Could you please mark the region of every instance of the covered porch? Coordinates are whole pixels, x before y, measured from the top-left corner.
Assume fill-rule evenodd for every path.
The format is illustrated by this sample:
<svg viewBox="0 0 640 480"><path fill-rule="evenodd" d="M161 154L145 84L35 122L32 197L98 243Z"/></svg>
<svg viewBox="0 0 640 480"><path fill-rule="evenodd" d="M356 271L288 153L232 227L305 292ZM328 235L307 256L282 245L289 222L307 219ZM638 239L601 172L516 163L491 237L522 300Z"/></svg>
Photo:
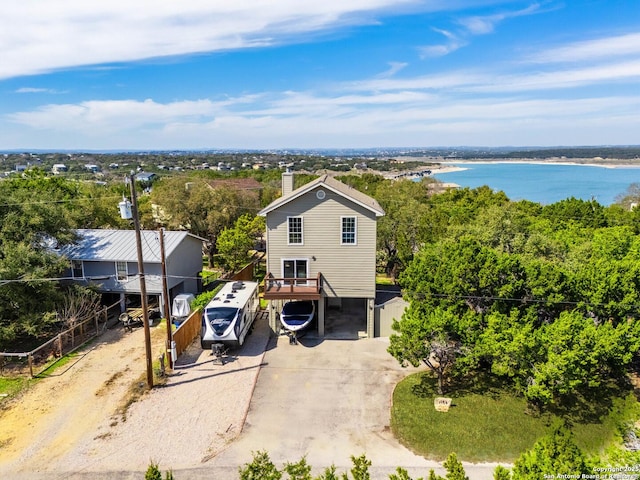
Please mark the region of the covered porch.
<svg viewBox="0 0 640 480"><path fill-rule="evenodd" d="M322 275L320 272L316 277L306 278L294 278L274 277L271 273L267 273L264 282L264 299L269 301L269 323L271 330L275 333L279 332L280 328L279 316L283 305L288 301L305 300L315 301L317 306L316 312L317 320L317 330L319 336L324 336L325 332L325 307L324 296L322 290Z"/></svg>

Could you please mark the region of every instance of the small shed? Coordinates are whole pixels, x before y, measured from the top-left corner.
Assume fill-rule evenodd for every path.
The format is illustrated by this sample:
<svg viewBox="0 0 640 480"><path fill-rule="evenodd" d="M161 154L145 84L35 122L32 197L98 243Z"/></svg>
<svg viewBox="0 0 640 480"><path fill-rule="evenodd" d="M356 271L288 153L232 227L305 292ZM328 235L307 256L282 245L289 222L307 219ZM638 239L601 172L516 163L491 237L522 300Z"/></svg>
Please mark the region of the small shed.
<svg viewBox="0 0 640 480"><path fill-rule="evenodd" d="M374 337L388 337L394 333L392 326L394 319L399 321L410 303L402 298L400 288L396 286L380 286L376 292L376 302L374 308Z"/></svg>

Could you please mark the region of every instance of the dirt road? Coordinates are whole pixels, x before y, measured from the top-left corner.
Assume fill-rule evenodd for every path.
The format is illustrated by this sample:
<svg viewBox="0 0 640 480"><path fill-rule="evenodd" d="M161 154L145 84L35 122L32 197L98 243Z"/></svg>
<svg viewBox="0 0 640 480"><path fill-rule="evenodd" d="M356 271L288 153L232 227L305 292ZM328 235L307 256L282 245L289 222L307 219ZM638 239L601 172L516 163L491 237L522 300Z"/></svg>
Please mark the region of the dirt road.
<svg viewBox="0 0 640 480"><path fill-rule="evenodd" d="M121 327L107 331L70 363L50 376L39 381L27 392L0 413L0 472L15 471L26 471L30 472L48 470L77 445L93 437L99 426L106 421L116 424L119 420L116 412L131 385L146 372L144 353L144 331L140 329L126 334ZM164 329L152 331L156 349L158 342L162 346Z"/></svg>

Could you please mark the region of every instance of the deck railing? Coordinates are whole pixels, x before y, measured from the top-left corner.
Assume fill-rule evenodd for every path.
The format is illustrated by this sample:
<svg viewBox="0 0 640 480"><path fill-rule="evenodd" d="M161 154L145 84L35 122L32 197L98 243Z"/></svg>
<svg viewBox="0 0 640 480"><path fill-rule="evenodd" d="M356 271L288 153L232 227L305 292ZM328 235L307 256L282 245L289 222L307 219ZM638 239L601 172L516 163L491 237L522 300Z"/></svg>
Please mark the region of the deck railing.
<svg viewBox="0 0 640 480"><path fill-rule="evenodd" d="M298 278L274 277L270 272L265 276L264 287L265 296L270 294L279 296L290 295L298 295L303 294L320 295L322 284L322 276L319 272L316 277Z"/></svg>

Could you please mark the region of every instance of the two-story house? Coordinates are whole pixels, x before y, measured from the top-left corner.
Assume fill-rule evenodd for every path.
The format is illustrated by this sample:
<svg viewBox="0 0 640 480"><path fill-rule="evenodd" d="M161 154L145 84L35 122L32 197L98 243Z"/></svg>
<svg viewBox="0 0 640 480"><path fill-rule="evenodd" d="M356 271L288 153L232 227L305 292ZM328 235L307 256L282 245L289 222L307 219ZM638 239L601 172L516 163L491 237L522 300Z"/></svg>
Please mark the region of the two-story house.
<svg viewBox="0 0 640 480"><path fill-rule="evenodd" d="M355 306L358 312L354 321L361 321L368 337L374 337L374 304L376 293L375 277L376 269L376 232L377 218L385 214L377 201L329 176L325 175L295 190L293 173L285 172L282 176L282 196L260 211L259 215L266 216L267 272L264 298L270 301L270 324L274 332L278 330L277 312L284 301L302 299L317 301L318 335L325 336L326 309L333 307L340 309L344 302Z"/></svg>

